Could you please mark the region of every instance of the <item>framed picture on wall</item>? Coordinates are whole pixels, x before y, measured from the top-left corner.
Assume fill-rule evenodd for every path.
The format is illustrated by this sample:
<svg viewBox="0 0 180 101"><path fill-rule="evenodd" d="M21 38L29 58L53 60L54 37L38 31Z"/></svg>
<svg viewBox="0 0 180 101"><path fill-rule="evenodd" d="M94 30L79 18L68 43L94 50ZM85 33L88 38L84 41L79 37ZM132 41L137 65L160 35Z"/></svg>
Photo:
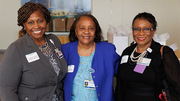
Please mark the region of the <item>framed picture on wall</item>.
<svg viewBox="0 0 180 101"><path fill-rule="evenodd" d="M82 14L91 14L91 0L21 0L21 5L26 4L24 3L29 2L40 3L47 7L50 12L51 12L52 18L51 22L48 24L47 29L48 32L69 32L70 28L72 24L76 18L77 17Z"/></svg>

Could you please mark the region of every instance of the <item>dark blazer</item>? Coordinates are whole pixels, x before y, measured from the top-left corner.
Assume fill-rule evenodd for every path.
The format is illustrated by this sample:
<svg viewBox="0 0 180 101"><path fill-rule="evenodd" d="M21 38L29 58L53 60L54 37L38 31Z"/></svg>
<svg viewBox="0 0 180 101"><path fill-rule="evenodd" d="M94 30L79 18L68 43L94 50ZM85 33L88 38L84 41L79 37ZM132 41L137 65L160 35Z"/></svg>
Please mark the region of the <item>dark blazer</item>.
<svg viewBox="0 0 180 101"><path fill-rule="evenodd" d="M42 53L37 46L29 36L30 35L26 34L25 35L11 44L6 51L0 64L0 97L2 101L51 101L52 97L55 92L56 91L61 100L59 101L63 101L63 83L62 81L66 74L67 70L67 65L64 57L60 59L59 60L54 52L54 49L57 48L61 51L61 44L58 38L54 35L50 34L45 36L54 54L54 57L57 61L60 68L60 71L58 77L48 59ZM27 55L34 52L36 52L39 57L39 59L32 57L38 60L36 60L32 62L28 62L26 55ZM50 42L50 38L52 41L54 42Z"/></svg>

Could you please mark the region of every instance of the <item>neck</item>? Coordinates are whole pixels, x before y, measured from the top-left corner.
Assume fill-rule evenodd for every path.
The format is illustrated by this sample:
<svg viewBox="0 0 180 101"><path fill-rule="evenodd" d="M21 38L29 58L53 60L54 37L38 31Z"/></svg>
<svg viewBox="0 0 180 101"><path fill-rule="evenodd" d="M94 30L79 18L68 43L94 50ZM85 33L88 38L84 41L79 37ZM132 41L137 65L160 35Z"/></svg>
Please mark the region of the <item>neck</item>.
<svg viewBox="0 0 180 101"><path fill-rule="evenodd" d="M94 46L94 42L90 43L89 45L85 45L78 43L78 48L81 49L89 49L93 47Z"/></svg>
<svg viewBox="0 0 180 101"><path fill-rule="evenodd" d="M150 47L151 44L147 45L142 45L144 46L140 45L137 45L137 50L136 51L137 53L141 53L145 51L146 51L147 48Z"/></svg>
<svg viewBox="0 0 180 101"><path fill-rule="evenodd" d="M145 47L141 48L143 47L138 47L137 45L137 50L136 51L137 53L141 53L145 51L146 51L147 48Z"/></svg>
<svg viewBox="0 0 180 101"><path fill-rule="evenodd" d="M94 46L95 48L95 43L93 42L92 44L88 45L82 45L78 44L78 54L81 56L90 56L93 52L95 50Z"/></svg>
<svg viewBox="0 0 180 101"><path fill-rule="evenodd" d="M42 38L37 40L32 40L34 41L36 45L41 46L45 44L46 42L45 38L43 36Z"/></svg>

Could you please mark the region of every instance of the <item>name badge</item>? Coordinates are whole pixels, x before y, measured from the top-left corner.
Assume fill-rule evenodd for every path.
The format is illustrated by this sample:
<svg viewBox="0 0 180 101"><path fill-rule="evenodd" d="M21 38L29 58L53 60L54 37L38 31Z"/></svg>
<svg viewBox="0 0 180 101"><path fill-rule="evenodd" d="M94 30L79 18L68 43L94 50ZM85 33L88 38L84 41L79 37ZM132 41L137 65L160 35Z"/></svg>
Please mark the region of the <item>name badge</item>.
<svg viewBox="0 0 180 101"><path fill-rule="evenodd" d="M151 53L152 51L152 50L149 46L147 49L147 52Z"/></svg>
<svg viewBox="0 0 180 101"><path fill-rule="evenodd" d="M129 56L128 55L124 55L121 60L121 63L119 64L126 63L128 62L128 58Z"/></svg>
<svg viewBox="0 0 180 101"><path fill-rule="evenodd" d="M137 64L134 69L134 71L138 73L143 74L144 71L146 67L147 66L143 65Z"/></svg>
<svg viewBox="0 0 180 101"><path fill-rule="evenodd" d="M151 59L147 58L139 58L137 62L137 64L148 66L150 65Z"/></svg>
<svg viewBox="0 0 180 101"><path fill-rule="evenodd" d="M34 52L26 55L25 56L28 62L29 63L36 61L40 59L37 53L38 52Z"/></svg>
<svg viewBox="0 0 180 101"><path fill-rule="evenodd" d="M87 89L95 89L95 85L93 81L94 80L84 80L84 87Z"/></svg>
<svg viewBox="0 0 180 101"><path fill-rule="evenodd" d="M59 59L63 58L63 54L62 54L61 50L60 50L57 48L54 50L56 54Z"/></svg>
<svg viewBox="0 0 180 101"><path fill-rule="evenodd" d="M74 72L74 65L69 65L68 68L68 73L70 73Z"/></svg>

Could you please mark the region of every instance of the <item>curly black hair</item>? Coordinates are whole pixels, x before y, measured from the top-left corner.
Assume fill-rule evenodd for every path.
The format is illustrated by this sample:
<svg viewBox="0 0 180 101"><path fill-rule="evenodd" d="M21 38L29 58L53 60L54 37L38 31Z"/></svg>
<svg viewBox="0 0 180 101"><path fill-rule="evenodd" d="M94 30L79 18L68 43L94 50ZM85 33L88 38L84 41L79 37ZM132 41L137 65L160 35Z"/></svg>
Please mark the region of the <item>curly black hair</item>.
<svg viewBox="0 0 180 101"><path fill-rule="evenodd" d="M26 29L25 31L23 24L27 21L31 14L38 10L40 10L43 14L47 23L49 23L51 19L50 11L43 5L39 3L28 2L26 3L20 8L19 7L18 14L18 21L17 19L18 24L16 25L21 26L23 27L19 32L19 37L23 36L26 32Z"/></svg>

